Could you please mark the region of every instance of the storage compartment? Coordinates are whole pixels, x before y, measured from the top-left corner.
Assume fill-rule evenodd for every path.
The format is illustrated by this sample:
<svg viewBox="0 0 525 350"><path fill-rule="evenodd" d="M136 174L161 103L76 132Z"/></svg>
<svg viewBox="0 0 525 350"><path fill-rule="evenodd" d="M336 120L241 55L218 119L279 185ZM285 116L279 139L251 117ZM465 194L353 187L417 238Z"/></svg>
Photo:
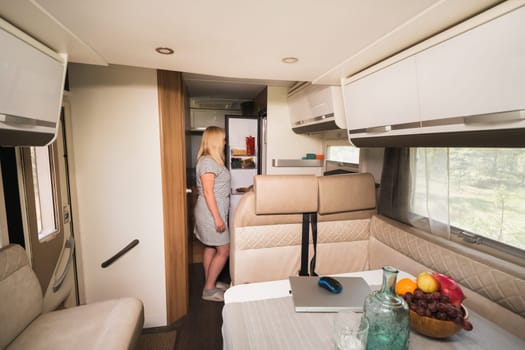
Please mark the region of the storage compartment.
<svg viewBox="0 0 525 350"><path fill-rule="evenodd" d="M494 19L381 69L359 78L349 78L344 87L345 108L350 142L361 147L396 146L525 146L525 140L521 135L525 126L525 101L522 96L525 89L525 30L525 7L521 7Z"/></svg>
<svg viewBox="0 0 525 350"><path fill-rule="evenodd" d="M316 133L341 129L345 129L346 125L341 88L338 86L321 86L311 85L291 95L288 100L292 130L296 133L300 134L311 133Z"/></svg>
<svg viewBox="0 0 525 350"><path fill-rule="evenodd" d="M6 22L0 19L0 45L2 52L0 59L0 145L11 145L44 146L54 138L57 128L61 106L66 67L66 61L62 57L20 31Z"/></svg>

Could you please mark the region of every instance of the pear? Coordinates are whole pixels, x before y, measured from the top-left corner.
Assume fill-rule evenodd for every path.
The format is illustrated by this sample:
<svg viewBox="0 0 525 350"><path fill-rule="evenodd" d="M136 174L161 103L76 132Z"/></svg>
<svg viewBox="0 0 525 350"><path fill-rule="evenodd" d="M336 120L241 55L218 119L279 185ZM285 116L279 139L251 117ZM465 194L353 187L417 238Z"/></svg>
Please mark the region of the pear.
<svg viewBox="0 0 525 350"><path fill-rule="evenodd" d="M426 293L432 293L438 290L440 286L438 280L435 278L433 276L430 272L422 272L418 274L417 279L417 285L419 289Z"/></svg>

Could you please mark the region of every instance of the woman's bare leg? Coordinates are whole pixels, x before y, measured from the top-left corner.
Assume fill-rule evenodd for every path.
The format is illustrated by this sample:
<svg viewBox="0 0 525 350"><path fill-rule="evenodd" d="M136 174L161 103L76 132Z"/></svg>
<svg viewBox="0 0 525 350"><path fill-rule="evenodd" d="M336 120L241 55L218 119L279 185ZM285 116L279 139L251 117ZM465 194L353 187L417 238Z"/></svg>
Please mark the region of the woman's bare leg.
<svg viewBox="0 0 525 350"><path fill-rule="evenodd" d="M203 264L205 280L207 280L208 276L209 267L213 259L217 252L216 247L206 246L204 247L203 256Z"/></svg>
<svg viewBox="0 0 525 350"><path fill-rule="evenodd" d="M207 270L207 274L205 268L205 273L206 279L204 289L210 289L215 288L216 281L226 262L229 256L229 244L224 245L215 247L216 249L216 253L212 258L209 264Z"/></svg>

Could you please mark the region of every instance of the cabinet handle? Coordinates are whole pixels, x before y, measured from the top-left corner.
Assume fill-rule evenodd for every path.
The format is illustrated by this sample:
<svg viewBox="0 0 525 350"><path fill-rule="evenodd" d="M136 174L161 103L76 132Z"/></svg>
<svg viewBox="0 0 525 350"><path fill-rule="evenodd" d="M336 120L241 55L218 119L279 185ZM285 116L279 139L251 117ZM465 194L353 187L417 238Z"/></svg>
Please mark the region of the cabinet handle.
<svg viewBox="0 0 525 350"><path fill-rule="evenodd" d="M519 111L514 111L499 113L495 113L479 115L476 115L464 117L464 124L502 124L504 123L520 121L525 119L525 110L517 110Z"/></svg>
<svg viewBox="0 0 525 350"><path fill-rule="evenodd" d="M57 123L49 122L51 121L39 120L25 117L21 117L13 115L5 114L0 114L0 123L11 126L16 127L25 127L25 128L41 126L46 127L55 127Z"/></svg>
<svg viewBox="0 0 525 350"><path fill-rule="evenodd" d="M384 125L386 126L382 126L376 127L366 128L366 132L371 133L382 133L391 131L392 129L391 125Z"/></svg>

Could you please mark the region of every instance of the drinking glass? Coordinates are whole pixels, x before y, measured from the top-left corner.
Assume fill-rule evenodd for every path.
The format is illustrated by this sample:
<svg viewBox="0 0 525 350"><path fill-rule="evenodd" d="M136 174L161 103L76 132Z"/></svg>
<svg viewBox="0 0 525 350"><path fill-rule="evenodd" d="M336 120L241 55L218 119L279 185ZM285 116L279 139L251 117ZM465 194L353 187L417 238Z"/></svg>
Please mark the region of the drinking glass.
<svg viewBox="0 0 525 350"><path fill-rule="evenodd" d="M365 350L366 346L368 331L368 320L364 317L362 317L363 313L358 313L351 311L346 310L336 313L334 321L334 336L335 348L338 350Z"/></svg>

